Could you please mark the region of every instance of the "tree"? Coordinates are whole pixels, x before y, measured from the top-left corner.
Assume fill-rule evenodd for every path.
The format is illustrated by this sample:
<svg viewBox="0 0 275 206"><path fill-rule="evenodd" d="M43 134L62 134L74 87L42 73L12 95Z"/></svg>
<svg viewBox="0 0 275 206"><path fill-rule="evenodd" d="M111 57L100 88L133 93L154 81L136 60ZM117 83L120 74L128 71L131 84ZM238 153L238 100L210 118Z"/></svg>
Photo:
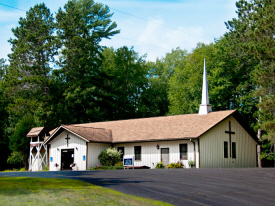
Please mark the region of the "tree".
<svg viewBox="0 0 275 206"><path fill-rule="evenodd" d="M4 89L3 82L5 78L5 74L6 68L5 61L2 59L0 59L0 73L1 71L0 78L0 152L1 150L0 157L0 170L4 170L7 166L7 159L10 153L9 147L9 139L7 134L8 120L8 114L6 110L6 106L8 103L7 99L5 98L3 93Z"/></svg>
<svg viewBox="0 0 275 206"><path fill-rule="evenodd" d="M27 133L31 130L31 128L35 127L35 122L32 116L30 115L26 115L19 121L15 128L14 132L10 137L10 143L9 145L11 150L19 152L23 157L23 161L26 171L28 168L28 158L30 147L30 139L26 137Z"/></svg>
<svg viewBox="0 0 275 206"><path fill-rule="evenodd" d="M275 52L274 31L275 19L274 14L275 2L271 0L253 0L249 1L241 0L236 3L238 16L238 19L232 19L232 21L228 21L226 24L229 31L226 35L233 39L236 43L231 44L235 51L239 51L240 55L248 60L248 61L253 62L252 69L250 73L252 79L255 87L255 96L258 98L259 104L258 103L259 110L256 115L258 120L258 136L259 140L262 140L262 129L268 133L264 136L274 142L274 124L275 120L274 105L274 64ZM258 147L258 159L259 167L261 167L260 151L260 147Z"/></svg>
<svg viewBox="0 0 275 206"><path fill-rule="evenodd" d="M105 48L103 51L103 56L102 69L111 77L105 82L107 87L111 89L109 94L112 99L112 108L109 108L110 112L111 112L110 117L112 119L124 119L135 118L139 117L143 115L141 100L142 95L146 91L148 83L147 72L147 68L145 64L145 57L143 56L139 57L138 53L134 52L133 48L130 49L125 46L115 50L112 48Z"/></svg>
<svg viewBox="0 0 275 206"><path fill-rule="evenodd" d="M51 71L50 63L54 61L54 56L56 53L57 48L56 48L53 34L54 30L54 20L48 8L43 4L36 5L26 13L26 18L20 18L18 27L11 30L16 38L8 40L12 46L12 52L9 56L10 65L6 75L5 86L5 94L11 101L8 107L8 111L12 118L12 127L16 124L20 118L29 113L35 114L42 120L42 124L44 123L43 119L46 119L44 111L48 102L49 78Z"/></svg>
<svg viewBox="0 0 275 206"><path fill-rule="evenodd" d="M213 63L212 59L213 53L213 44L207 45L199 43L192 53L185 52L184 58L181 58L180 64L176 65L174 69L174 73L168 82L169 84L168 94L169 104L169 114L187 114L194 113L198 112L199 106L201 102L202 75L203 69L203 59L206 58L207 68L212 68ZM208 78L210 75L212 73L208 73ZM210 82L209 80L209 85L211 85Z"/></svg>
<svg viewBox="0 0 275 206"><path fill-rule="evenodd" d="M174 75L176 68L181 66L184 62L187 54L187 51L177 48L171 51L171 53L167 53L165 57L160 59L156 59L156 63L148 62L147 65L149 72L148 77L149 75L149 87L145 92L143 96L143 100L148 106L150 116L154 116L167 115L169 111L169 103L168 95L170 87L169 83L170 79Z"/></svg>
<svg viewBox="0 0 275 206"><path fill-rule="evenodd" d="M64 7L64 11L60 8L56 16L57 24L57 33L61 48L60 57L58 63L60 68L56 74L59 78L62 78L65 83L65 90L63 94L65 98L65 103L64 107L70 114L68 118L71 123L76 122L80 123L84 122L100 120L104 115L104 110L102 106L106 97L105 95L104 81L107 76L101 69L101 47L99 44L103 38L108 38L120 32L114 29L117 27L116 23L111 21L111 14L108 7L90 0L71 0Z"/></svg>

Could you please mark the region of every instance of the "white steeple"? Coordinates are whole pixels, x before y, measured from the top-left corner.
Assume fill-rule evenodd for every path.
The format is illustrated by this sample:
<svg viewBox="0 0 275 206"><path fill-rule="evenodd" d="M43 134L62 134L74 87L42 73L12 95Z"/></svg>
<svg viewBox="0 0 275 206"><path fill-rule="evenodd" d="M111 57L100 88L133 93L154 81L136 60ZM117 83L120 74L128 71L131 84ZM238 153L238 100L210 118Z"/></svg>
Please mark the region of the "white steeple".
<svg viewBox="0 0 275 206"><path fill-rule="evenodd" d="M199 110L199 115L205 115L212 111L211 105L209 103L208 89L207 78L207 74L205 60L204 58L204 64L203 79L202 96L202 100Z"/></svg>

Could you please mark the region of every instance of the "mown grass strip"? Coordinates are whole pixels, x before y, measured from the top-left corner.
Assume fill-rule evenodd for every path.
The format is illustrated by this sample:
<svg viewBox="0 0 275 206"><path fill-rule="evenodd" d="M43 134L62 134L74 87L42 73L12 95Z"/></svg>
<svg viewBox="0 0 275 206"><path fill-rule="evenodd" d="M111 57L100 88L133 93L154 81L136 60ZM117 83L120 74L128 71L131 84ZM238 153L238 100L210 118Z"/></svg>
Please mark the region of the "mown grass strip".
<svg viewBox="0 0 275 206"><path fill-rule="evenodd" d="M154 200L127 195L113 190L98 186L93 185L82 181L69 179L40 178L16 177L4 177L0 179L0 205L139 205L171 205L169 204Z"/></svg>

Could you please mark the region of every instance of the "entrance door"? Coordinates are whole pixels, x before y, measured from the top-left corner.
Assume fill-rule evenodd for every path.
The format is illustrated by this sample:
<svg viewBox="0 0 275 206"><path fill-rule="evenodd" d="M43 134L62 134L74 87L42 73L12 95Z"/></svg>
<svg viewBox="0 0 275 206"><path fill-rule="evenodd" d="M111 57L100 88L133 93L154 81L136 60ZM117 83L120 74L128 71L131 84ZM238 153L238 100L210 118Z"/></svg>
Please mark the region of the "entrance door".
<svg viewBox="0 0 275 206"><path fill-rule="evenodd" d="M71 169L70 165L74 163L74 149L62 149L61 152L61 170L71 170Z"/></svg>
<svg viewBox="0 0 275 206"><path fill-rule="evenodd" d="M163 165L168 165L169 163L169 148L161 148L161 161L165 164Z"/></svg>

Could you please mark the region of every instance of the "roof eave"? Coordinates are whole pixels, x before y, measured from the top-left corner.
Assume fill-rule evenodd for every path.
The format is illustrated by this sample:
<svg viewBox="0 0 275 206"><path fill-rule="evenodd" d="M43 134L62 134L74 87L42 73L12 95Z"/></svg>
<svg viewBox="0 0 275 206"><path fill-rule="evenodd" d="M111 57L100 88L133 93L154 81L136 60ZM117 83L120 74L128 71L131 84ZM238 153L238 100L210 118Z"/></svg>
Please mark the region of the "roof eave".
<svg viewBox="0 0 275 206"><path fill-rule="evenodd" d="M166 141L170 141L181 140L185 140L196 139L199 137L185 137L183 138L177 138L161 139L155 139L141 140L125 141L113 141L112 143L116 144L127 143L133 143L148 142L153 142Z"/></svg>

